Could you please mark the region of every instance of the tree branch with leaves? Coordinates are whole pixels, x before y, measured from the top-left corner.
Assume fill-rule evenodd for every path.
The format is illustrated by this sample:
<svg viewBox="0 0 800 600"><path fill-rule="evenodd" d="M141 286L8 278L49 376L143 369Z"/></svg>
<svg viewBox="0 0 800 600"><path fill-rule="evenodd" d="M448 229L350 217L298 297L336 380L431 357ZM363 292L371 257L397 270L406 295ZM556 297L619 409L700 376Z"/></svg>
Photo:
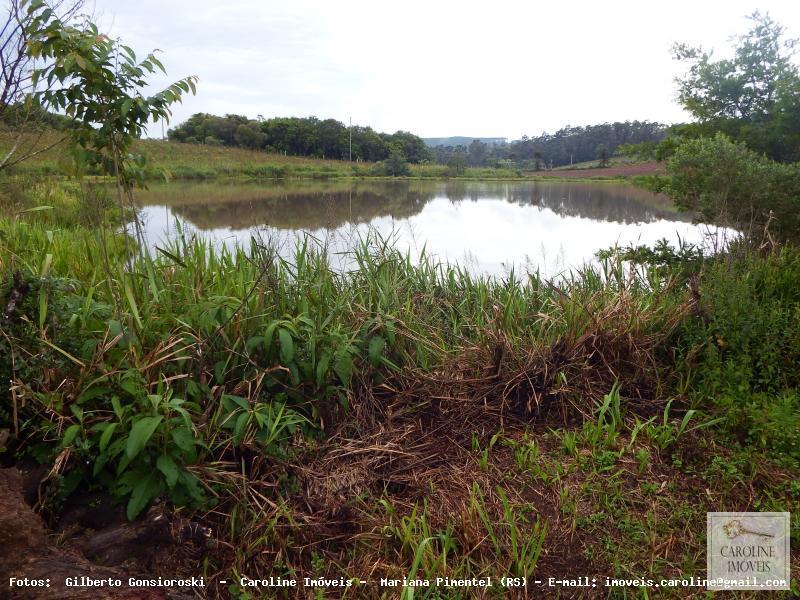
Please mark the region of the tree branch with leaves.
<svg viewBox="0 0 800 600"><path fill-rule="evenodd" d="M33 0L27 4L25 26L28 56L44 65L32 71L33 99L45 109L65 114L70 120L68 131L69 146L78 174L90 169L113 177L117 185L120 207L135 209L132 191L136 185L144 185L146 159L133 152L133 142L145 132L148 121L169 120L173 103L182 101L183 94L196 92L197 76L185 77L153 95L144 95L148 76L167 71L152 51L139 61L133 49L99 31L98 26L86 18L81 21L65 22L44 0ZM138 220L134 219L137 235L142 242Z"/></svg>

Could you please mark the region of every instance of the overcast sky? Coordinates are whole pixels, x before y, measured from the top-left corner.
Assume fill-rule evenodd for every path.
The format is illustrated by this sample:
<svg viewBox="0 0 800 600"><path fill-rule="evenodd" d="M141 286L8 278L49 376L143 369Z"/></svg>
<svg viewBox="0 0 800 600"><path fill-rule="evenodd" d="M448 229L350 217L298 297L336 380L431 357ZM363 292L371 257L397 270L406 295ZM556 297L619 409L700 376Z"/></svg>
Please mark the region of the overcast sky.
<svg viewBox="0 0 800 600"><path fill-rule="evenodd" d="M173 126L196 112L245 114L250 117L305 116L331 117L388 132L404 129L425 137L461 135L519 138L566 126L632 119L673 122L688 118L675 102L674 77L683 70L671 57L670 47L677 40L717 48L720 55L728 52L730 36L747 30L746 16L756 9L769 12L795 36L800 35L800 2L784 0L565 1L443 0L364 1L324 0L95 0L95 14L103 27L142 54L158 47L171 80L190 74L199 76L198 94L174 109Z"/></svg>

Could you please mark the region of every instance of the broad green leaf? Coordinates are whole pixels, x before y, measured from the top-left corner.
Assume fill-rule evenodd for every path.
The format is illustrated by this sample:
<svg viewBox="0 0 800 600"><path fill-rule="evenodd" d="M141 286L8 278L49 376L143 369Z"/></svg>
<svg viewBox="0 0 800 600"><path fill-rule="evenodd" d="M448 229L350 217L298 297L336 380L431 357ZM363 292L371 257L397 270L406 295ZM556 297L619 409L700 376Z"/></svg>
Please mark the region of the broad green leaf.
<svg viewBox="0 0 800 600"><path fill-rule="evenodd" d="M278 332L280 344L280 356L282 364L287 365L292 362L295 353L293 340L289 331L285 329L281 328Z"/></svg>
<svg viewBox="0 0 800 600"><path fill-rule="evenodd" d="M134 424L129 435L126 446L126 454L130 460L135 458L145 446L163 419L162 415L154 417L144 417Z"/></svg>
<svg viewBox="0 0 800 600"><path fill-rule="evenodd" d="M78 404L82 404L97 397L107 393L111 391L111 389L107 387L101 386L96 386L88 389L81 393L78 397L76 401Z"/></svg>
<svg viewBox="0 0 800 600"><path fill-rule="evenodd" d="M251 354L256 347L264 343L265 337L256 335L248 339L245 345L246 353Z"/></svg>
<svg viewBox="0 0 800 600"><path fill-rule="evenodd" d="M112 407L117 418L121 420L123 415L123 409L119 400L118 396L113 396L111 400Z"/></svg>
<svg viewBox="0 0 800 600"><path fill-rule="evenodd" d="M233 402L240 407L245 410L250 410L250 405L248 400L240 396L227 394L224 395L224 399L229 400Z"/></svg>
<svg viewBox="0 0 800 600"><path fill-rule="evenodd" d="M380 359L381 355L386 343L384 338L377 335L372 337L369 344L368 353L373 365L378 366L380 363Z"/></svg>
<svg viewBox="0 0 800 600"><path fill-rule="evenodd" d="M334 364L333 368L341 383L345 385L349 384L352 375L353 365L353 360L349 353L345 352L340 354Z"/></svg>
<svg viewBox="0 0 800 600"><path fill-rule="evenodd" d="M78 423L70 426L65 430L61 443L61 447L66 447L72 444L81 429L81 427Z"/></svg>
<svg viewBox="0 0 800 600"><path fill-rule="evenodd" d="M147 505L148 503L158 495L159 491L158 478L154 472L150 472L139 481L134 487L129 501L127 507L127 516L129 520L135 519Z"/></svg>
<svg viewBox="0 0 800 600"><path fill-rule="evenodd" d="M170 455L166 454L161 454L157 460L156 465L159 471L163 473L170 488L174 487L175 483L177 482L179 471L178 467Z"/></svg>
<svg viewBox="0 0 800 600"><path fill-rule="evenodd" d="M234 443L239 444L243 435L250 416L249 412L244 412L239 415L235 423L233 431L233 437Z"/></svg>
<svg viewBox="0 0 800 600"><path fill-rule="evenodd" d="M273 321L268 325L264 335L264 344L265 350L269 353L271 349L272 341L275 330L279 324L279 321Z"/></svg>
<svg viewBox="0 0 800 600"><path fill-rule="evenodd" d="M316 383L318 387L322 386L325 381L330 362L330 354L326 352L322 356L318 362L316 366Z"/></svg>
<svg viewBox="0 0 800 600"><path fill-rule="evenodd" d="M111 423L106 427L101 435L98 446L100 452L105 452L108 445L114 432L118 425L118 423Z"/></svg>
<svg viewBox="0 0 800 600"><path fill-rule="evenodd" d="M201 441L196 438L191 430L185 427L179 427L181 428L174 429L170 432L170 436L178 447L185 452L191 451L195 445L203 445Z"/></svg>

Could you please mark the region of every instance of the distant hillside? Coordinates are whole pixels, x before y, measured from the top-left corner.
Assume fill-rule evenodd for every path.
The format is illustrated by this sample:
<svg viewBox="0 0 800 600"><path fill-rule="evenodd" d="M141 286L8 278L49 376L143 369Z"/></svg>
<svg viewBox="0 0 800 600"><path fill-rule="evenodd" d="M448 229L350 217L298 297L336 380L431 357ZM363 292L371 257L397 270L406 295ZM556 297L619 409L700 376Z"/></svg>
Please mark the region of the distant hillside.
<svg viewBox="0 0 800 600"><path fill-rule="evenodd" d="M451 137L429 138L422 138L425 143L428 147L449 146L468 146L476 139L488 145L495 145L502 144L507 142L507 138L501 137L478 137L456 136Z"/></svg>

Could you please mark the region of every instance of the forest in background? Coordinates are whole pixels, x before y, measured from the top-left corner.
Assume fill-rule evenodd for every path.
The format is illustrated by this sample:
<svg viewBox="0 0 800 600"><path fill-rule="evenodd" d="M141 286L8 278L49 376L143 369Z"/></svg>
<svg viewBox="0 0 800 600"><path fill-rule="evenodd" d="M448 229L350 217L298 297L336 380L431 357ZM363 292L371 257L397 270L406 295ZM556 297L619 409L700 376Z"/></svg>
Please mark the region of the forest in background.
<svg viewBox="0 0 800 600"><path fill-rule="evenodd" d="M477 138L454 145L446 143L452 140L461 142L462 138L430 138L426 140L409 132L379 133L369 127L356 125L351 127L334 119L285 117L249 119L243 115L228 114L221 117L200 112L167 132L170 141L256 149L299 156L375 162L386 160L392 153L412 164L433 162L458 169L464 167L525 168L537 170L610 157L622 146L661 142L668 132L664 124L646 121L630 121L581 126L567 126L551 134L546 132L534 137L525 136L507 143L501 138Z"/></svg>

